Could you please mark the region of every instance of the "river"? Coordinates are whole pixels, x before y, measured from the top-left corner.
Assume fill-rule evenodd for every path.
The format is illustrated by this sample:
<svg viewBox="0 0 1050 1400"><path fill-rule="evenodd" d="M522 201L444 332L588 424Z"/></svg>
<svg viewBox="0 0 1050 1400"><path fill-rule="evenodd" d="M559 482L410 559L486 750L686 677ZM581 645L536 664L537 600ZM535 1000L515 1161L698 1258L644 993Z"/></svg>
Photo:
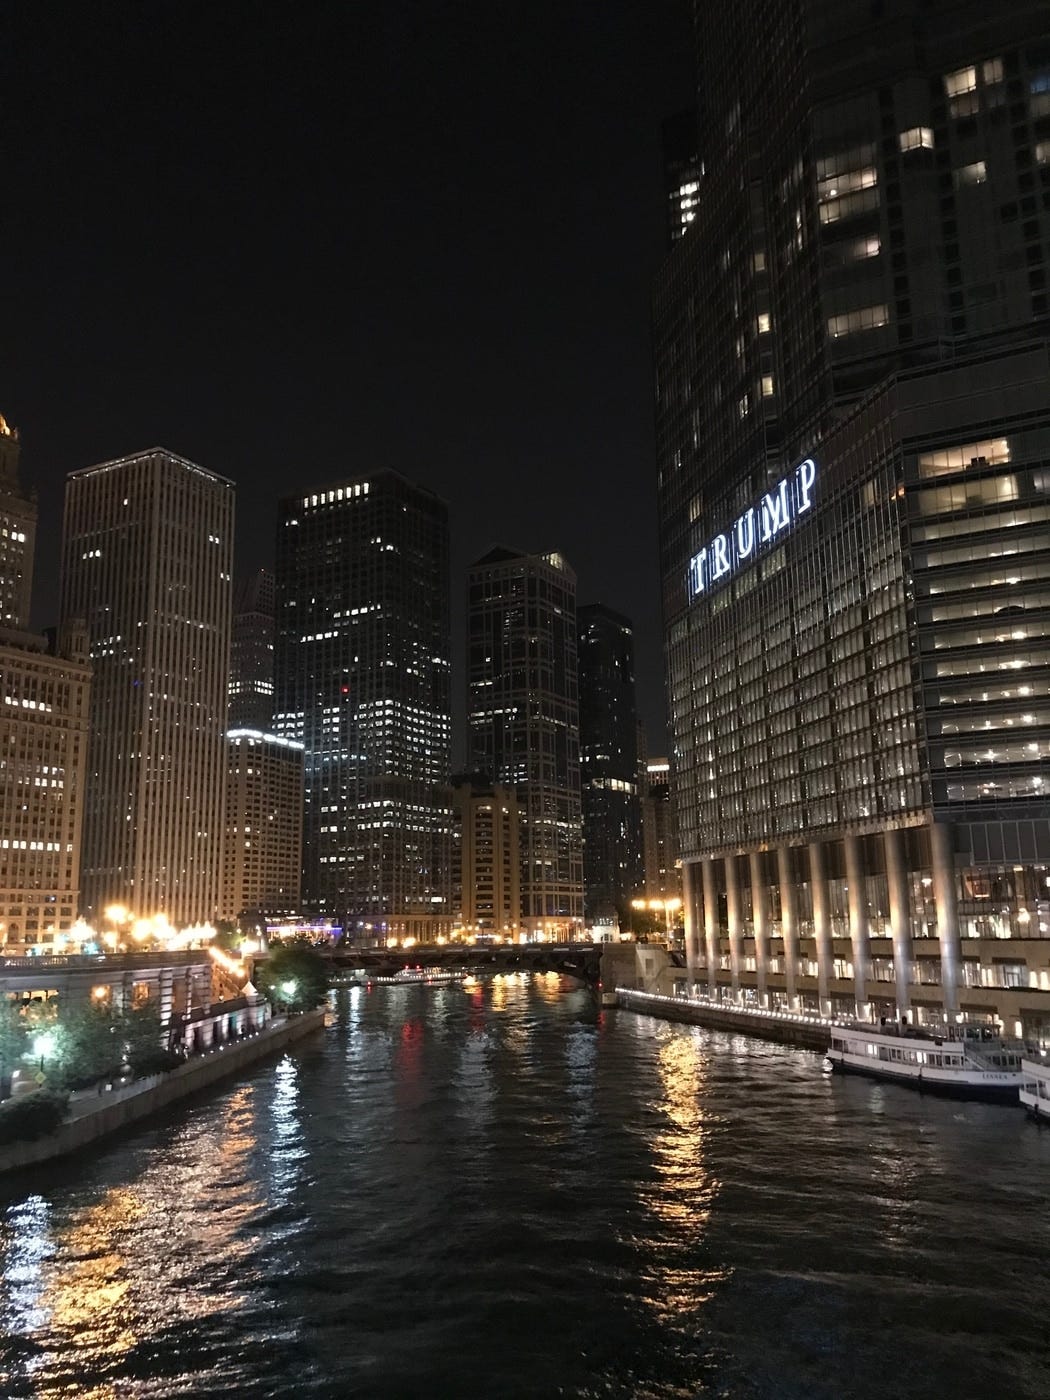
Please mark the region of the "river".
<svg viewBox="0 0 1050 1400"><path fill-rule="evenodd" d="M520 975L437 989L388 987L335 993L335 1023L312 1042L89 1156L0 1185L0 1393L9 1397L596 1397L727 1397L731 1400L943 1400L952 1395L1024 1400L1050 1396L1050 1132L1026 1121L1020 1109L953 1104L822 1072L818 1055L596 1007L587 993L553 976Z"/></svg>

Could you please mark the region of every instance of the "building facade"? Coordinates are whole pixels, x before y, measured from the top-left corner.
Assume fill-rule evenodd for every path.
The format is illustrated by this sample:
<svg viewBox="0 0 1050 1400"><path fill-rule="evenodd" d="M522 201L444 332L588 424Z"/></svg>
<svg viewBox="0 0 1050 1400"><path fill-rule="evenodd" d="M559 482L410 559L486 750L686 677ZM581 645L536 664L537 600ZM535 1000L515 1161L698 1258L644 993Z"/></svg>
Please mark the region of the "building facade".
<svg viewBox="0 0 1050 1400"><path fill-rule="evenodd" d="M456 778L453 782L454 833L452 851L454 931L471 941L481 938L517 939L520 931L520 822L518 802L514 790L477 776Z"/></svg>
<svg viewBox="0 0 1050 1400"><path fill-rule="evenodd" d="M275 594L274 577L272 571L261 569L234 582L231 634L228 722L231 729L251 729L266 732L272 728L274 699L274 628Z"/></svg>
<svg viewBox="0 0 1050 1400"><path fill-rule="evenodd" d="M577 609L577 636L581 791L585 917L589 923L614 924L633 896L639 895L643 882L641 816L637 749L638 723L635 684L633 630L628 618L599 603Z"/></svg>
<svg viewBox="0 0 1050 1400"><path fill-rule="evenodd" d="M671 796L669 760L657 757L646 760L642 791L642 814L644 889L648 898L665 900L681 897L681 882L675 831L675 811Z"/></svg>
<svg viewBox="0 0 1050 1400"><path fill-rule="evenodd" d="M392 471L378 471L282 501L277 543L276 732L305 745L304 900L312 914L336 919L355 942L370 943L431 938L451 932L450 850L451 836L450 748L451 720L448 520L446 503Z"/></svg>
<svg viewBox="0 0 1050 1400"><path fill-rule="evenodd" d="M233 728L226 735L227 753L226 813L223 847L223 877L219 917L236 921L244 913L264 921L293 915L300 908L301 888L304 764L302 744L263 731Z"/></svg>
<svg viewBox="0 0 1050 1400"><path fill-rule="evenodd" d="M1050 351L1046 276L1050 265L1050 27L1046 7L1023 0L992 15L970 3L766 7L748 0L731 8L695 6L704 108L697 144L705 159L696 218L661 270L654 302L659 495L668 674L690 977L713 995L786 1007L938 1023L961 1016L1002 1023L1010 1033L1050 1038L1050 651Z"/></svg>
<svg viewBox="0 0 1050 1400"><path fill-rule="evenodd" d="M468 750L471 768L516 791L520 810L521 928L529 937L570 938L583 927L583 882L576 627L576 579L570 567L560 554L530 555L497 546L471 567L468 584Z"/></svg>
<svg viewBox="0 0 1050 1400"><path fill-rule="evenodd" d="M24 630L29 627L32 580L37 522L37 506L35 497L22 488L19 473L20 443L18 431L8 425L0 414L0 628Z"/></svg>
<svg viewBox="0 0 1050 1400"><path fill-rule="evenodd" d="M88 918L98 919L109 904L121 904L143 917L162 911L178 926L216 917L222 878L221 841L225 815L225 726L228 683L234 491L231 483L172 453L158 448L71 473L67 481L63 538L62 616L86 618L94 673L90 714L91 734L83 829L82 906Z"/></svg>

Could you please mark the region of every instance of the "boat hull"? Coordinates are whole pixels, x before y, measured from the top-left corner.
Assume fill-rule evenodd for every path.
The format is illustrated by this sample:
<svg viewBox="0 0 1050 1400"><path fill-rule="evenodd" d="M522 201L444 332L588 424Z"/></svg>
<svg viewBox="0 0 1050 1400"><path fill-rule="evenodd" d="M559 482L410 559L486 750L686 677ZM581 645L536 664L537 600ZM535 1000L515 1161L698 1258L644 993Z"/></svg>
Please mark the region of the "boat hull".
<svg viewBox="0 0 1050 1400"><path fill-rule="evenodd" d="M1015 1105L1019 1100L1020 1077L1007 1074L1002 1076L990 1075L987 1079L961 1071L939 1075L936 1070L925 1069L908 1072L911 1067L887 1065L883 1062L865 1063L861 1058L828 1053L828 1059L834 1071L852 1074L884 1082L898 1084L924 1094L933 1094L954 1099Z"/></svg>

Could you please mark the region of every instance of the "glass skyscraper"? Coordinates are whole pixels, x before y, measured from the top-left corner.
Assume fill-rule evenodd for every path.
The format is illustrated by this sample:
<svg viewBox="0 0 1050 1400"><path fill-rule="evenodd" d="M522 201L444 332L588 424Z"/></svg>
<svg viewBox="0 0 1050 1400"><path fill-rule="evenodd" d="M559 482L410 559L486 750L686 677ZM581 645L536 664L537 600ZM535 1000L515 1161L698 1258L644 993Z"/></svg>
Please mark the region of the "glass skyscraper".
<svg viewBox="0 0 1050 1400"><path fill-rule="evenodd" d="M633 631L630 620L602 604L582 605L577 612L581 790L583 833L583 862L586 918L595 922L615 923L617 914L623 914L632 897L641 894L644 881L638 758L638 727L635 685Z"/></svg>
<svg viewBox="0 0 1050 1400"><path fill-rule="evenodd" d="M935 1022L960 1015L1003 1022L1008 1031L1050 1039L1050 421L1050 11L1028 0L989 12L966 3L743 3L695 7L702 167L694 219L657 278L654 323L658 473L669 694L691 978L715 995L770 1005Z"/></svg>
<svg viewBox="0 0 1050 1400"><path fill-rule="evenodd" d="M304 901L310 912L335 919L356 942L375 943L448 934L451 928L450 885L451 791L449 787L451 719L448 524L446 503L394 472L385 470L347 479L282 501L278 528L276 572L275 730L305 748Z"/></svg>
<svg viewBox="0 0 1050 1400"><path fill-rule="evenodd" d="M526 935L543 938L569 938L583 927L583 895L575 575L561 554L532 555L497 546L471 567L468 584L468 755L472 769L516 791L520 810L521 926Z"/></svg>

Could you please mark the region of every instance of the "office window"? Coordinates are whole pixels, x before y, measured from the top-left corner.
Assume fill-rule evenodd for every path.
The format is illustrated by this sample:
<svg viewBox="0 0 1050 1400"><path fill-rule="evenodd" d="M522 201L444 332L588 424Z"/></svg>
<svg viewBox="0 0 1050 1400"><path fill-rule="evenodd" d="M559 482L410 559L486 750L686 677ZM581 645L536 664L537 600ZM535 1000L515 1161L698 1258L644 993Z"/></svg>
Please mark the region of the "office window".
<svg viewBox="0 0 1050 1400"><path fill-rule="evenodd" d="M833 339L861 331L888 325L889 318L887 305L882 305L860 308L829 318L827 324L828 334Z"/></svg>
<svg viewBox="0 0 1050 1400"><path fill-rule="evenodd" d="M978 161L965 166L956 168L953 172L953 182L957 189L986 182L987 177L986 165L984 161Z"/></svg>
<svg viewBox="0 0 1050 1400"><path fill-rule="evenodd" d="M934 149L934 134L932 128L922 127L915 127L899 133L899 144L901 152L907 152L918 149Z"/></svg>

